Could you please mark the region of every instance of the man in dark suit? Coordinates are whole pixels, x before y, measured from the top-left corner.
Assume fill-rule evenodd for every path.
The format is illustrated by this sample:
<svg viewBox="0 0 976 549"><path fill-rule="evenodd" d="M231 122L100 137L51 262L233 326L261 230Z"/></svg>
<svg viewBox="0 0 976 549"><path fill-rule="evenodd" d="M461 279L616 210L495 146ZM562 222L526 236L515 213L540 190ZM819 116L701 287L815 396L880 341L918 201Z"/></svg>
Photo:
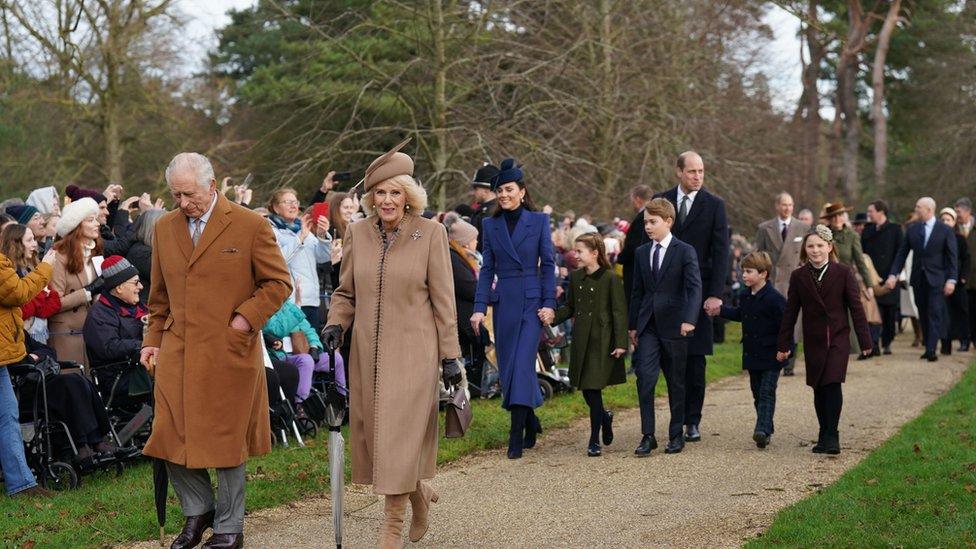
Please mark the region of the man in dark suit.
<svg viewBox="0 0 976 549"><path fill-rule="evenodd" d="M640 457L647 456L657 445L655 435L654 392L659 374L663 370L667 386L670 411L669 438L665 453L678 453L685 447L682 430L685 407L685 368L688 345L698 320L701 298L701 285L696 253L692 247L674 237L671 231L674 222L675 212L672 204L665 199L654 199L647 206L644 213L644 229L652 241L638 248L635 254L634 283L629 312L628 331L631 342L635 347L633 363L636 376L641 417L642 441L634 453Z"/></svg>
<svg viewBox="0 0 976 549"><path fill-rule="evenodd" d="M957 225L966 242L970 257L976 258L976 225L972 213L972 201L967 197L963 197L954 202L958 221ZM960 348L960 352L967 352L971 343L976 344L976 259L970 263L970 273L959 273L960 279L966 281L970 327L970 338L968 342L964 342Z"/></svg>
<svg viewBox="0 0 976 549"><path fill-rule="evenodd" d="M867 206L867 215L870 222L864 229L861 235L862 249L871 259L878 273L890 273L896 255L902 244L904 236L901 226L888 221L889 205L883 200L876 200ZM896 335L897 316L900 306L900 293L896 290L883 295L875 295L882 319L882 325L881 346L885 355L891 354L890 345Z"/></svg>
<svg viewBox="0 0 976 549"><path fill-rule="evenodd" d="M495 193L492 189L491 181L499 172L498 168L488 163L484 163L476 172L471 184L475 202L477 204L475 212L471 219L472 225L478 230L477 245L477 250L481 253L483 246L483 237L482 220L486 217L492 214L496 204L496 197Z"/></svg>
<svg viewBox="0 0 976 549"><path fill-rule="evenodd" d="M672 233L680 240L692 246L696 251L701 277L704 306L700 306L699 317L694 335L689 343L686 370L685 440L691 442L701 441L699 429L705 393L706 355L713 354L713 330L711 320L706 313L719 314L730 264L730 238L724 201L703 188L704 168L702 157L693 151L686 151L679 156L676 165L676 173L679 185L654 197L664 197L675 206L677 214Z"/></svg>
<svg viewBox="0 0 976 549"><path fill-rule="evenodd" d="M955 235L952 229L935 218L936 201L929 197L923 197L916 202L915 211L920 221L910 226L892 265L886 286L893 291L897 281L897 276L903 268L910 250L913 254L912 270L910 280L919 314L926 350L921 358L933 362L937 361L936 346L940 339L945 337L947 330L947 307L945 298L953 293L958 279L958 259Z"/></svg>
<svg viewBox="0 0 976 549"><path fill-rule="evenodd" d="M625 295L629 300L632 290L635 252L640 245L647 242L647 235L643 229L644 219L644 207L653 198L653 192L648 185L637 185L631 190L630 195L631 202L637 213L627 232L622 249L617 258L617 262L622 266Z"/></svg>

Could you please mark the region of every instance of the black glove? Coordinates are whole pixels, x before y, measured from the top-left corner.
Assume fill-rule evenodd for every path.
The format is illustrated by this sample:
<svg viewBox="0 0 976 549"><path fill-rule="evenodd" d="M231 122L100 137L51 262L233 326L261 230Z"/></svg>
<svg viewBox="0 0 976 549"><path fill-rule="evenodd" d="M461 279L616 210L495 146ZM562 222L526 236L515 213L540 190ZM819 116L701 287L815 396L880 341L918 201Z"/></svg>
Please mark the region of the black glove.
<svg viewBox="0 0 976 549"><path fill-rule="evenodd" d="M329 325L322 329L320 334L322 342L326 349L332 352L339 348L342 342L342 328L337 325Z"/></svg>
<svg viewBox="0 0 976 549"><path fill-rule="evenodd" d="M462 371L463 365L460 359L446 359L442 360L442 377L445 387L448 387L456 385L460 383L462 379Z"/></svg>
<svg viewBox="0 0 976 549"><path fill-rule="evenodd" d="M315 347L311 347L309 350L309 353L311 357L315 363L318 363L320 357L322 352L319 348Z"/></svg>
<svg viewBox="0 0 976 549"><path fill-rule="evenodd" d="M89 292L93 300L101 292L105 285L105 281L103 277L97 276L91 283L84 287L85 290Z"/></svg>

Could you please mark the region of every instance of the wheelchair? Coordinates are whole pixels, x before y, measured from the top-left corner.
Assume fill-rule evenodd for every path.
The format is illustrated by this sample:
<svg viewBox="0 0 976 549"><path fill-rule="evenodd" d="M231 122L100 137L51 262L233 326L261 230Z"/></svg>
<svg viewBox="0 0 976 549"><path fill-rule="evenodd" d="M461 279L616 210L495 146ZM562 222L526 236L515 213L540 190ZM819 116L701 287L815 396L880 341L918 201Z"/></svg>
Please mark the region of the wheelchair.
<svg viewBox="0 0 976 549"><path fill-rule="evenodd" d="M117 476L122 473L125 459L134 455L128 448L113 455L97 454L83 460L78 459L78 445L67 424L53 417L50 411L47 384L57 375L76 375L72 374L54 374L30 363L7 365L13 385L19 408L21 430L24 436L26 461L29 467L42 486L55 491L74 489L80 485L82 476L101 471L114 471ZM64 369L82 369L81 365L73 362L63 361L58 363Z"/></svg>
<svg viewBox="0 0 976 549"><path fill-rule="evenodd" d="M145 446L150 434L153 415L152 397L153 391L153 382L144 368L138 361L137 356L121 361L89 366L91 378L103 400L108 413L115 443L121 447L131 443L140 450Z"/></svg>

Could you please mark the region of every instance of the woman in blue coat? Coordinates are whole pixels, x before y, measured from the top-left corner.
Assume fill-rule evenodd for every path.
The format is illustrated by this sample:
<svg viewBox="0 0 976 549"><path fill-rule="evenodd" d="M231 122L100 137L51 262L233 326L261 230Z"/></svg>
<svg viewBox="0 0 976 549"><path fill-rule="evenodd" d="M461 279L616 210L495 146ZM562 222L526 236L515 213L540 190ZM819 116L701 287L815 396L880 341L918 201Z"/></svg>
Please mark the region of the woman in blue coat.
<svg viewBox="0 0 976 549"><path fill-rule="evenodd" d="M523 172L511 157L502 162L499 173L492 182L492 189L497 195L496 212L482 220L483 243L483 264L480 273L471 324L477 334L489 305L493 307L494 338L503 396L502 406L512 414L508 454L509 459L520 459L524 448L532 448L542 427L533 410L542 404L542 397L536 376L535 367L542 326L540 316L553 316L555 305L555 266L548 214L535 212L523 179Z"/></svg>

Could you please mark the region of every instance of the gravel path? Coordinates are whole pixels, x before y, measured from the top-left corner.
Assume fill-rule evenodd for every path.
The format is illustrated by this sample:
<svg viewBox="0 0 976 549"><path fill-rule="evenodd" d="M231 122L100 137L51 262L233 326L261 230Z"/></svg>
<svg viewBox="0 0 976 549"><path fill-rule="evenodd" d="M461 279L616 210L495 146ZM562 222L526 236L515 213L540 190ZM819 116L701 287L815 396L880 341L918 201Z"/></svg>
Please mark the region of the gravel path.
<svg viewBox="0 0 976 549"><path fill-rule="evenodd" d="M617 411L615 422L616 439L600 459L585 457L588 420L547 435L519 461L506 460L503 449L468 457L443 468L433 483L441 496L433 511L431 530L417 547L565 547L606 546L733 547L765 530L778 510L831 483L957 381L973 354L954 355L933 364L917 360L920 350L897 344L893 357L850 364L841 425L842 454L829 457L812 454L809 449L817 431L811 390L805 386L801 367L793 378L781 378L776 414L777 433L768 449L758 450L751 439L754 416L747 376L741 375L708 386L700 444L688 444L682 454L668 455L657 449L649 458L637 459L632 452L641 437L637 410ZM246 536L248 547L329 547L333 540L330 500L315 499L248 514ZM346 494L345 547L374 547L383 505L365 486L350 486ZM666 400L657 399L659 441L666 440Z"/></svg>

